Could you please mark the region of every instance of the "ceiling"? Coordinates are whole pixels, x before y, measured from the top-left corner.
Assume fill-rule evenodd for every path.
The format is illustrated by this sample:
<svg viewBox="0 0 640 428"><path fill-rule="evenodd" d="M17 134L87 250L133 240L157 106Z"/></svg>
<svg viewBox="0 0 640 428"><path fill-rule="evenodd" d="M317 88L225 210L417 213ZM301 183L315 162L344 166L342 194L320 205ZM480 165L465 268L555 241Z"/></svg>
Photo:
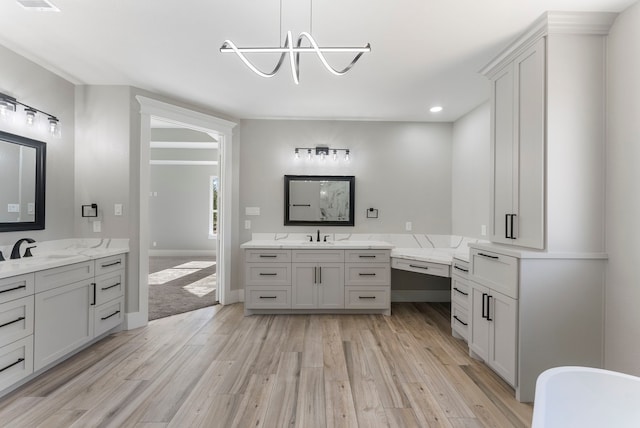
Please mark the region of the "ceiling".
<svg viewBox="0 0 640 428"><path fill-rule="evenodd" d="M638 0L324 0L320 1L280 0L50 0L61 12L38 12L25 10L14 0L1 0L0 5L0 43L77 84L104 85L131 85L238 118L286 118L421 121L453 121L488 99L488 83L477 71L546 10L605 11L622 11ZM296 35L309 29L320 46L363 46L370 42L373 51L364 55L349 73L341 78L328 73L314 54L303 54L300 60L300 84L295 86L286 63L275 77L267 79L255 75L234 54L220 54L219 49L225 39L230 39L239 47L279 46L283 40L279 35L289 29ZM264 70L272 68L277 59L273 54L254 54L251 58ZM337 69L350 63L350 54L327 54L328 61ZM428 112L432 105L442 105L445 110L436 114Z"/></svg>

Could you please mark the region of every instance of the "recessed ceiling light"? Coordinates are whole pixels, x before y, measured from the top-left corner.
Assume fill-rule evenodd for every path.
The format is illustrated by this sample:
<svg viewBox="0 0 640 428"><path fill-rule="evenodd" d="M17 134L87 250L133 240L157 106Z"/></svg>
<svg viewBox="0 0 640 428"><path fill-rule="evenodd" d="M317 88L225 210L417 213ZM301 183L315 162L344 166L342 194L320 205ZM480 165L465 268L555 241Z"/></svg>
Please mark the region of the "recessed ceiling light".
<svg viewBox="0 0 640 428"><path fill-rule="evenodd" d="M430 112L434 113L441 112L443 109L443 107L439 106L435 106L430 108Z"/></svg>
<svg viewBox="0 0 640 428"><path fill-rule="evenodd" d="M37 11L50 11L59 12L60 10L48 0L16 0L18 4L19 4L24 8L28 10Z"/></svg>

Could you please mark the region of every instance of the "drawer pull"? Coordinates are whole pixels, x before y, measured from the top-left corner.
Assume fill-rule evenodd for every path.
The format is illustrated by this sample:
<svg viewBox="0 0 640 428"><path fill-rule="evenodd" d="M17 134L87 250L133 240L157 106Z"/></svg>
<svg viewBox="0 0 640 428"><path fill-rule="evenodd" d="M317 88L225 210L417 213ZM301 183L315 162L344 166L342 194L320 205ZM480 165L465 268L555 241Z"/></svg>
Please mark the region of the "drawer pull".
<svg viewBox="0 0 640 428"><path fill-rule="evenodd" d="M492 259L499 259L499 256L495 256L483 253L478 253L478 255L484 257Z"/></svg>
<svg viewBox="0 0 640 428"><path fill-rule="evenodd" d="M20 317L12 321L7 322L1 325L0 324L0 328L13 324L19 322L26 319L24 318L26 317Z"/></svg>
<svg viewBox="0 0 640 428"><path fill-rule="evenodd" d="M26 289L26 285L21 285L23 286L19 286L3 290L0 291L0 293L4 293L13 291L18 290L24 288Z"/></svg>
<svg viewBox="0 0 640 428"><path fill-rule="evenodd" d="M116 262L101 265L101 268L105 268L113 266L120 264L121 264L121 260L117 260L119 261L114 261Z"/></svg>
<svg viewBox="0 0 640 428"><path fill-rule="evenodd" d="M91 283L91 284L93 288L93 299L91 304L89 305L94 306L96 305L96 283Z"/></svg>
<svg viewBox="0 0 640 428"><path fill-rule="evenodd" d="M376 273L359 273L359 276L376 276Z"/></svg>
<svg viewBox="0 0 640 428"><path fill-rule="evenodd" d="M493 319L491 317L491 299L493 299L493 296L489 295L487 297L487 318L486 316L487 321L493 321Z"/></svg>
<svg viewBox="0 0 640 428"><path fill-rule="evenodd" d="M454 315L453 318L460 323L465 326L468 326L468 323L464 322L458 318L458 317Z"/></svg>
<svg viewBox="0 0 640 428"><path fill-rule="evenodd" d="M120 311L118 310L116 311L110 315L109 315L105 317L101 317L102 322L103 321L108 319L120 313Z"/></svg>
<svg viewBox="0 0 640 428"><path fill-rule="evenodd" d="M277 255L273 254L261 254L260 253L259 258L277 258Z"/></svg>
<svg viewBox="0 0 640 428"><path fill-rule="evenodd" d="M17 361L5 367L0 369L0 372L2 372L24 361L26 359L22 358L19 358Z"/></svg>
<svg viewBox="0 0 640 428"><path fill-rule="evenodd" d="M359 255L359 258L375 258L378 256L374 255Z"/></svg>
<svg viewBox="0 0 640 428"><path fill-rule="evenodd" d="M277 276L277 273L259 273L259 276Z"/></svg>
<svg viewBox="0 0 640 428"><path fill-rule="evenodd" d="M293 204L290 206L297 207L311 207L311 205L309 204Z"/></svg>
<svg viewBox="0 0 640 428"><path fill-rule="evenodd" d="M465 296L468 296L468 293L466 292L464 292L456 287L452 288L457 292Z"/></svg>
<svg viewBox="0 0 640 428"><path fill-rule="evenodd" d="M259 296L259 299L275 299L278 297L276 296Z"/></svg>
<svg viewBox="0 0 640 428"><path fill-rule="evenodd" d="M376 299L376 296L360 296L357 298L362 299Z"/></svg>
<svg viewBox="0 0 640 428"><path fill-rule="evenodd" d="M461 271L467 273L470 271L467 269L462 268L456 265L454 265L454 269L460 270Z"/></svg>
<svg viewBox="0 0 640 428"><path fill-rule="evenodd" d="M108 287L102 288L101 287L101 291L105 291L118 286L122 284L119 282L115 284Z"/></svg>
<svg viewBox="0 0 640 428"><path fill-rule="evenodd" d="M422 266L410 264L409 267L413 268L417 268L421 269L428 270L429 268L425 266Z"/></svg>

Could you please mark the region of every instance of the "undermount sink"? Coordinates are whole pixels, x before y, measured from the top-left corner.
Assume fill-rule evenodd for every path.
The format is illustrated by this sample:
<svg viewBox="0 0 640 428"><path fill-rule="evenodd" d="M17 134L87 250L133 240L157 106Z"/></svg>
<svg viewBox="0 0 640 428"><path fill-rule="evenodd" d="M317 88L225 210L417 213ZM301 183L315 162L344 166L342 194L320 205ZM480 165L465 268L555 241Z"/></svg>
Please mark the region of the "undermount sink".
<svg viewBox="0 0 640 428"><path fill-rule="evenodd" d="M12 259L7 261L16 266L26 265L30 265L43 264L49 262L65 259L72 257L77 256L77 254L65 253L48 253L50 254L35 255L31 257L23 257L19 259Z"/></svg>

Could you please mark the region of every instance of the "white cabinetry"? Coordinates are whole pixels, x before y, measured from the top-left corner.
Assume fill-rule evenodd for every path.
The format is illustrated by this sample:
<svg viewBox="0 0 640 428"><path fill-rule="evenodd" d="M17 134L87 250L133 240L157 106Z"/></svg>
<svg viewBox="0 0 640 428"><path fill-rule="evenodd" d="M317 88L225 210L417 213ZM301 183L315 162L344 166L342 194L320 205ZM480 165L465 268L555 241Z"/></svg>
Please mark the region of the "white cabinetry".
<svg viewBox="0 0 640 428"><path fill-rule="evenodd" d="M125 260L125 254L102 258L95 261L95 294L94 327L93 335L96 337L120 325L124 320Z"/></svg>
<svg viewBox="0 0 640 428"><path fill-rule="evenodd" d="M245 309L291 309L291 250L263 249L245 250Z"/></svg>
<svg viewBox="0 0 640 428"><path fill-rule="evenodd" d="M344 250L292 250L292 281L294 285L292 291L292 309L344 309Z"/></svg>
<svg viewBox="0 0 640 428"><path fill-rule="evenodd" d="M468 333L470 321L470 289L468 277L469 269L469 263L458 259L454 259L451 271L451 319L452 333L454 337L461 338L468 342Z"/></svg>

